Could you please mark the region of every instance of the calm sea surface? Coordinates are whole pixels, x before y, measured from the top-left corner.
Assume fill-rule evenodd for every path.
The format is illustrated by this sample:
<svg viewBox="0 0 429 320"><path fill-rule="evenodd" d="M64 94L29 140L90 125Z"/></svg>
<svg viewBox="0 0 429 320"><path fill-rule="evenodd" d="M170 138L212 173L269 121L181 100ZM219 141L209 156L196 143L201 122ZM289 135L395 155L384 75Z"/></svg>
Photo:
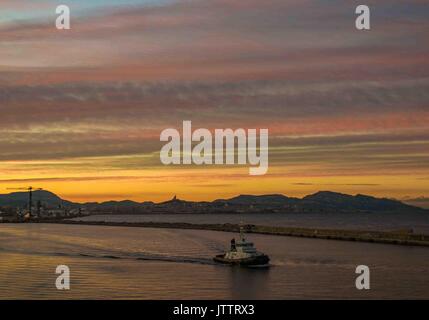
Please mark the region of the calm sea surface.
<svg viewBox="0 0 429 320"><path fill-rule="evenodd" d="M63 299L73 298L112 299L130 298L137 299L255 299L334 298L429 298L429 248L298 238L257 235L249 235L250 240L254 241L258 249L270 255L273 266L267 270L248 269L217 265L210 258L224 250L232 235L224 232L189 230L41 224L0 224L0 298ZM371 290L359 292L355 287L355 267L361 264L369 265L371 272ZM59 291L55 289L56 265L68 265L71 271L71 291Z"/></svg>

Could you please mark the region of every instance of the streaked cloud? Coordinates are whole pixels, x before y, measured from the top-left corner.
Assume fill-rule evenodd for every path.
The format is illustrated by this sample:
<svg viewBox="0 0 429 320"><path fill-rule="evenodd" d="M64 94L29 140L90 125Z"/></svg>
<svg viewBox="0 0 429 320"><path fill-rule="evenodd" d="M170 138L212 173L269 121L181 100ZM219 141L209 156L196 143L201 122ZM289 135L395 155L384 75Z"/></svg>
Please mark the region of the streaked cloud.
<svg viewBox="0 0 429 320"><path fill-rule="evenodd" d="M132 189L143 184L149 172L158 174L157 182L165 186L157 191L160 198L183 184L191 197L206 197L218 187L225 190L244 190L257 193L285 192L280 181L297 179L287 184L306 192L321 185L354 191L365 187L376 194L421 192L428 171L429 119L429 9L424 1L368 1L372 11L372 31L360 33L354 29L354 1L333 1L326 3L313 0L279 0L147 1L141 0L71 1L73 15L72 30L63 33L53 28L53 7L58 1L49 0L36 2L3 0L0 9L5 13L0 20L0 159L1 185L36 182L45 183L72 195L72 185L99 183L99 194L138 194ZM254 180L242 174L244 167L228 168L224 173L218 166L208 173L198 168L164 168L159 163L159 132L166 127L180 127L182 120L192 120L194 127L219 128L270 128L270 172L258 184L260 191L253 189ZM402 184L391 185L395 176L407 177ZM125 187L124 193L115 192L119 185ZM422 182L412 186L411 179ZM118 186L110 184L114 176Z"/></svg>

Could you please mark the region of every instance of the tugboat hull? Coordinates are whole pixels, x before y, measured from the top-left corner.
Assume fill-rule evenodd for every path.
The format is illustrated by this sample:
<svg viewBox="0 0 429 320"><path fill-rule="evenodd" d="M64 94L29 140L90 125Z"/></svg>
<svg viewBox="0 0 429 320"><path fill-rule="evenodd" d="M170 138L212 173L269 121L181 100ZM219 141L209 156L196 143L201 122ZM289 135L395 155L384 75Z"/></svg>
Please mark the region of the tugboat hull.
<svg viewBox="0 0 429 320"><path fill-rule="evenodd" d="M231 259L225 258L225 257L224 253L223 255L218 255L213 258L214 261L220 263L224 264L235 265L251 267L264 266L268 266L268 264L270 260L268 256L266 255L261 255L253 257L237 259Z"/></svg>

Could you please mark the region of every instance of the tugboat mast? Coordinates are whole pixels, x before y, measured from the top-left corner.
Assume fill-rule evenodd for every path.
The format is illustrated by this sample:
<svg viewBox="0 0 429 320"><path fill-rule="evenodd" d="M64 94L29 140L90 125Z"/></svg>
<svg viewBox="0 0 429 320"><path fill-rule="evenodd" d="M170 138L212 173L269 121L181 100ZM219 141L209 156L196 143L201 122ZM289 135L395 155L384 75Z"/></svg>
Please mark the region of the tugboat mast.
<svg viewBox="0 0 429 320"><path fill-rule="evenodd" d="M240 232L240 240L241 242L245 242L246 241L245 239L244 232L244 228L242 224L241 223L239 228Z"/></svg>

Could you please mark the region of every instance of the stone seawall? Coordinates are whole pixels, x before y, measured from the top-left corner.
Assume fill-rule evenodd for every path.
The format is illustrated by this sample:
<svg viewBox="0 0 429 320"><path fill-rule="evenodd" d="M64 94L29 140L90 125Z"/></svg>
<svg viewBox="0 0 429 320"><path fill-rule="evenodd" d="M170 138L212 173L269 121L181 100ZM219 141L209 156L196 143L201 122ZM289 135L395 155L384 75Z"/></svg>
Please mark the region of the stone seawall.
<svg viewBox="0 0 429 320"><path fill-rule="evenodd" d="M378 243L401 245L418 246L429 246L429 235L416 234L409 232L393 232L371 231L351 230L329 229L304 228L284 227L277 227L253 225L246 225L245 228L247 233L261 234L281 236L304 237L309 238L326 239L348 241L356 241ZM229 232L238 232L240 227L238 224L202 224L180 223L152 222L131 223L123 222L101 222L62 220L46 220L42 223L56 223L61 224L84 225L110 226L127 227L165 228L178 229L186 229L205 230Z"/></svg>

